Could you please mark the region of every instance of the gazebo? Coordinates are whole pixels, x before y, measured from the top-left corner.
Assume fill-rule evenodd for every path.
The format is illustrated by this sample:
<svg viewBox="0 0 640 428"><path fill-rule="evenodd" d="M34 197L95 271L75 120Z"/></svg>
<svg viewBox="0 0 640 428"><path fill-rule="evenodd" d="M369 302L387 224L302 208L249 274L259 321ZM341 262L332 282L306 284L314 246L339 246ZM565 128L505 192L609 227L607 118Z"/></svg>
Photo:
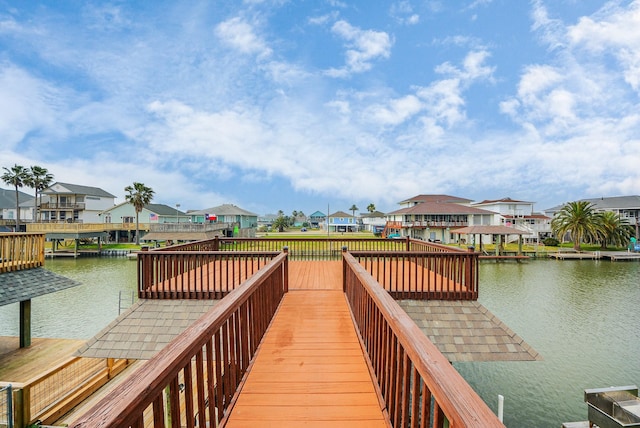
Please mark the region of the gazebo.
<svg viewBox="0 0 640 428"><path fill-rule="evenodd" d="M479 225L475 226L469 226L454 230L450 232L452 233L460 235L472 235L474 246L476 242L476 235L479 235L479 250L483 251L482 244L483 246L482 237L484 235L492 235L492 237L497 236L497 240L495 252L496 257L500 255L500 248L503 241L502 237L510 235L519 235L518 244L518 255L522 255L522 235L528 235L531 233L514 228L500 225L494 226L487 226Z"/></svg>

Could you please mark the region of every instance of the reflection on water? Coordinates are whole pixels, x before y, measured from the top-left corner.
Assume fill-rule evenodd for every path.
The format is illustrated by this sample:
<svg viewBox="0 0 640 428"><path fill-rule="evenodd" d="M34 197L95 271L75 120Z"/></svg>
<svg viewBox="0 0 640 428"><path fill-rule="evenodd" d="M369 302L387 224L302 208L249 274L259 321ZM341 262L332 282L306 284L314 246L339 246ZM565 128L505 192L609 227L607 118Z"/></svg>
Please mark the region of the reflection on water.
<svg viewBox="0 0 640 428"><path fill-rule="evenodd" d="M587 420L587 408L583 400L583 390L589 388L635 384L640 386L640 262L580 261L544 261L523 263L482 263L480 271L480 301L543 356L543 362L456 363L455 367L490 406L496 412L499 393L505 396L505 424L510 427L559 427L562 422Z"/></svg>
<svg viewBox="0 0 640 428"><path fill-rule="evenodd" d="M536 362L454 363L456 367L493 410L497 411L498 394L505 396L505 422L508 427L559 427L562 422L586 420L587 407L583 400L583 390L588 388L640 384L640 263L634 262L538 260L525 263L502 263L482 262L480 269L480 302L501 319L543 356L544 360ZM118 297L120 290L128 297L136 288L136 263L123 258L80 258L47 260L45 268L81 282L81 286L34 299L32 303L32 337L58 337L88 339L110 323L118 314ZM17 335L19 306L15 304L0 309L0 335Z"/></svg>
<svg viewBox="0 0 640 428"><path fill-rule="evenodd" d="M124 300L122 306L126 309L131 303L131 293L136 291L136 262L123 258L66 258L46 259L45 268L54 272L77 281L82 284L59 292L38 297L32 300L32 337L70 338L77 339L89 339L112 321L118 316L120 290ZM19 303L3 306L0 310L0 335L18 335L19 327Z"/></svg>

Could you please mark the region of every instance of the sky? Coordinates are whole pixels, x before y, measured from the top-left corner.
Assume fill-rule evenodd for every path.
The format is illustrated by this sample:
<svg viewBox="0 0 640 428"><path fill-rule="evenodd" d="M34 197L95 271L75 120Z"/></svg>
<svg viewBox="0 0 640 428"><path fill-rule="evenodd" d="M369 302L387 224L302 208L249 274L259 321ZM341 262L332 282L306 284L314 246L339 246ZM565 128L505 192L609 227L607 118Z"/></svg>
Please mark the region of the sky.
<svg viewBox="0 0 640 428"><path fill-rule="evenodd" d="M99 187L124 200L124 187L138 181L155 190L154 203L179 204L182 211L231 203L260 215L278 212L349 211L354 203L363 214L369 204L386 213L397 209L399 202L419 194L447 194L477 201L509 197L534 203L537 211L577 199L640 194L640 1L544 0L380 0L112 1L0 1L0 167L39 165L49 170L57 181Z"/></svg>

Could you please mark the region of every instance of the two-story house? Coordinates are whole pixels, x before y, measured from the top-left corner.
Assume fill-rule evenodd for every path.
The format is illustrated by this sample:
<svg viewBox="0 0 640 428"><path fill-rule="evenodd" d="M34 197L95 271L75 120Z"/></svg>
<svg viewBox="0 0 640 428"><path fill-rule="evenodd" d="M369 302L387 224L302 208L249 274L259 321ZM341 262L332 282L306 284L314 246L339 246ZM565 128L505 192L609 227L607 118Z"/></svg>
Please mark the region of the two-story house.
<svg viewBox="0 0 640 428"><path fill-rule="evenodd" d="M547 237L551 236L551 218L541 213L537 213L533 211L534 202L515 200L508 197L502 199L492 200L486 200L472 204L472 206L495 212L495 217L492 224L515 228L526 233L523 237L525 241L537 242ZM516 234L514 239L518 238Z"/></svg>
<svg viewBox="0 0 640 428"><path fill-rule="evenodd" d="M57 182L42 191L42 202L40 206L41 216L42 222L94 223L102 223L103 219L100 217L100 213L114 206L116 197L100 188L66 183Z"/></svg>
<svg viewBox="0 0 640 428"><path fill-rule="evenodd" d="M451 231L460 228L475 225L493 225L496 213L491 211L470 206L472 200L453 196L441 194L437 195L419 195L400 202L401 208L386 215L387 222L382 236L388 236L393 233L398 234L403 237L407 236L412 238L445 243L455 242L457 236Z"/></svg>
<svg viewBox="0 0 640 428"><path fill-rule="evenodd" d="M357 219L352 215L346 213L342 211L338 211L328 216L328 232L355 232L358 230L358 226Z"/></svg>
<svg viewBox="0 0 640 428"><path fill-rule="evenodd" d="M363 229L377 235L382 233L386 224L386 215L378 210L373 212L369 212L365 214L360 214L360 220Z"/></svg>

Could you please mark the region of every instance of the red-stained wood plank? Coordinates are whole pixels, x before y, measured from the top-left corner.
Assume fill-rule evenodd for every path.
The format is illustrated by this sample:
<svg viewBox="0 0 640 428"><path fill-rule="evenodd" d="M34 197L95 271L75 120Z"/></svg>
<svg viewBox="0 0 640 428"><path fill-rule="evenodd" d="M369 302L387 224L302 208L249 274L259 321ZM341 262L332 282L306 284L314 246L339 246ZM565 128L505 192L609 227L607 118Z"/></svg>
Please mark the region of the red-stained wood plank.
<svg viewBox="0 0 640 428"><path fill-rule="evenodd" d="M286 294L270 327L260 346L254 365L231 412L227 427L266 426L289 427L299 426L322 427L389 427L384 415L352 322L345 297L341 290L322 290L320 281L316 278L312 284L313 290L291 290ZM305 277L305 266L301 265L295 275L299 275L297 281ZM341 278L341 264L336 264L334 274ZM298 281L295 286L299 287L304 284Z"/></svg>

